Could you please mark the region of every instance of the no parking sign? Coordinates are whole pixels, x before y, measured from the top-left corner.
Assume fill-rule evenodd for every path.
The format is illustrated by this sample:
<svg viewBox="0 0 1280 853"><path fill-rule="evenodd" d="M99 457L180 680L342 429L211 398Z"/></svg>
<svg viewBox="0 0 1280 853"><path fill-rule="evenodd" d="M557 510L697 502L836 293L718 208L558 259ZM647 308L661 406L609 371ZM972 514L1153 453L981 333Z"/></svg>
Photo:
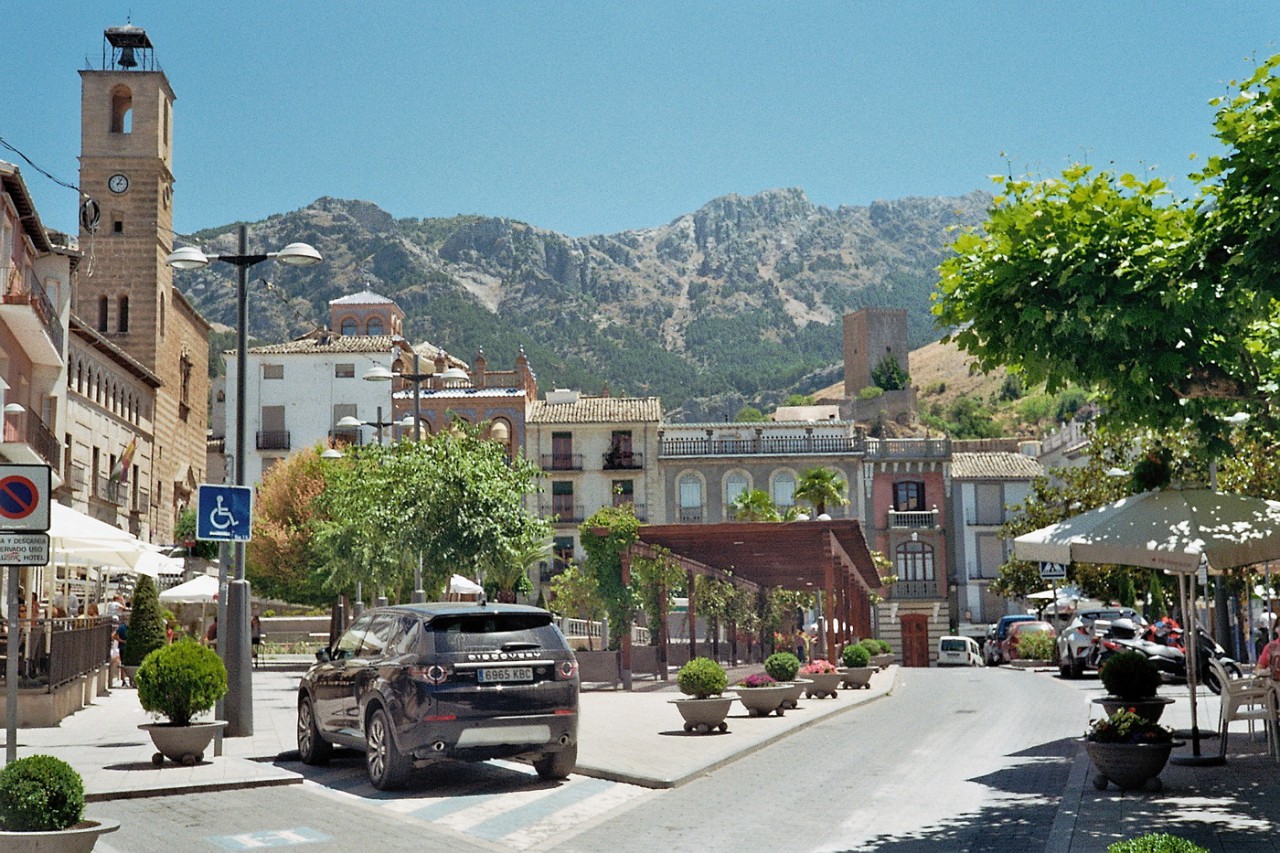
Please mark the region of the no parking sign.
<svg viewBox="0 0 1280 853"><path fill-rule="evenodd" d="M0 531L48 531L50 524L49 497L51 489L51 470L49 466L18 465L4 464L0 466Z"/></svg>

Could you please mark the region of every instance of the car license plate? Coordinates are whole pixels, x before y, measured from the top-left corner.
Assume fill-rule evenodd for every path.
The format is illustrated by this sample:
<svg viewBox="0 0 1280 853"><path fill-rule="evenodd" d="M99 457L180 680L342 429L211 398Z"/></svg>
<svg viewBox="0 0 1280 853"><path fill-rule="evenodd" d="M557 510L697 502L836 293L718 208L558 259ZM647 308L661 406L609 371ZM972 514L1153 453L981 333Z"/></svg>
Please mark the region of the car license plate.
<svg viewBox="0 0 1280 853"><path fill-rule="evenodd" d="M477 670L477 679L479 683L533 682L533 671L531 667L503 667L501 668L485 668Z"/></svg>

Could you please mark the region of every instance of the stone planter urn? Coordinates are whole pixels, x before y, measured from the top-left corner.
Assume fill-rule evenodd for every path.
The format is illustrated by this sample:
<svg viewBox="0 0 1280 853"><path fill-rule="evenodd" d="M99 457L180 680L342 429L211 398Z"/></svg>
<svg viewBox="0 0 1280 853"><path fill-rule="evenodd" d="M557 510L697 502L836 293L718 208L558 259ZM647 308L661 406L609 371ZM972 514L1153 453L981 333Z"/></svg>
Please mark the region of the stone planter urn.
<svg viewBox="0 0 1280 853"><path fill-rule="evenodd" d="M792 688L789 682L777 685L757 687L740 687L730 688L736 691L738 699L746 709L750 717L767 716L776 711L778 716L783 716L785 710L784 703Z"/></svg>
<svg viewBox="0 0 1280 853"><path fill-rule="evenodd" d="M1102 697L1094 698L1093 702L1102 706L1107 717L1122 709L1130 709L1143 718L1153 723L1158 722L1162 715L1166 706L1173 703L1174 699L1170 697L1154 696L1141 699L1126 699L1116 696L1107 695Z"/></svg>
<svg viewBox="0 0 1280 853"><path fill-rule="evenodd" d="M1104 791L1110 782L1127 791L1145 787L1149 780L1154 780L1155 790L1162 790L1162 784L1158 777L1166 764L1175 742L1151 743L1100 743L1086 740L1086 747L1092 762L1099 772L1093 779L1094 788Z"/></svg>
<svg viewBox="0 0 1280 853"><path fill-rule="evenodd" d="M705 699L689 698L669 700L678 708L684 720L684 732L706 734L714 731L727 732L729 724L725 721L734 697L713 696Z"/></svg>
<svg viewBox="0 0 1280 853"><path fill-rule="evenodd" d="M8 853L90 853L94 848L100 836L118 830L120 823L113 821L99 821L85 820L73 826L63 830L17 832L0 830L0 849Z"/></svg>
<svg viewBox="0 0 1280 853"><path fill-rule="evenodd" d="M216 732L227 725L227 721L212 721L180 726L169 723L158 723L142 724L137 727L149 733L154 745L158 751L152 757L153 764L158 767L162 765L165 758L185 766L193 766L203 760L205 752Z"/></svg>
<svg viewBox="0 0 1280 853"><path fill-rule="evenodd" d="M836 672L812 673L802 673L803 677L809 679L812 683L805 688L805 695L809 698L835 698L843 677L843 673Z"/></svg>
<svg viewBox="0 0 1280 853"><path fill-rule="evenodd" d="M870 688L870 680L876 669L868 665L867 667L846 667L841 672L842 678L841 682L843 687L850 689Z"/></svg>
<svg viewBox="0 0 1280 853"><path fill-rule="evenodd" d="M894 655L891 653L883 653L881 654L873 655L870 662L872 666L882 669L886 668L894 663Z"/></svg>
<svg viewBox="0 0 1280 853"><path fill-rule="evenodd" d="M779 682L787 687L787 691L784 695L782 706L783 709L794 709L798 707L798 703L806 687L813 683L807 678L797 677L794 681L786 682Z"/></svg>

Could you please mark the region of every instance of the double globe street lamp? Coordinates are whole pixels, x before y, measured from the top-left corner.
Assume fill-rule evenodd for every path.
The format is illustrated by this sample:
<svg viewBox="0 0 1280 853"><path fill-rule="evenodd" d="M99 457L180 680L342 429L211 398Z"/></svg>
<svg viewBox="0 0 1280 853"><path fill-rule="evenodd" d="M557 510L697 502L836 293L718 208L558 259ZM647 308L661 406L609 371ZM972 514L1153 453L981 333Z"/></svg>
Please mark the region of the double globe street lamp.
<svg viewBox="0 0 1280 853"><path fill-rule="evenodd" d="M234 485L245 486L246 449L245 444L246 419L245 404L247 384L247 285L249 268L269 259L291 266L312 266L323 261L322 255L311 245L299 242L290 243L278 252L249 254L247 226L242 224L238 228L238 254L207 255L197 247L181 247L167 256L166 264L180 270L202 269L215 260L237 267L237 322L235 412ZM243 541L236 541L233 548L234 580L228 580L225 565L221 570L220 585L227 589L225 608L218 637L218 643L227 669L228 689L224 711L227 722L226 734L233 737L253 735L252 684L251 680L252 652L250 638L250 588L245 576L245 546Z"/></svg>

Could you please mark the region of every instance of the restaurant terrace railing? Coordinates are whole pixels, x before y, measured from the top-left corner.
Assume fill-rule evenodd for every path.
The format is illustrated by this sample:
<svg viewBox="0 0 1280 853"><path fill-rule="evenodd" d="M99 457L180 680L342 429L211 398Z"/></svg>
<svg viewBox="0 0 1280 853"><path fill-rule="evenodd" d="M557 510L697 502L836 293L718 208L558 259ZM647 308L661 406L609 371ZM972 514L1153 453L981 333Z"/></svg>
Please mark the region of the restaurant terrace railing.
<svg viewBox="0 0 1280 853"><path fill-rule="evenodd" d="M19 681L22 687L45 687L49 691L109 663L112 626L105 618L60 618L51 619L22 620L18 631ZM0 651L7 656L9 647L7 626L0 622ZM0 683L4 682L6 668L0 666Z"/></svg>

